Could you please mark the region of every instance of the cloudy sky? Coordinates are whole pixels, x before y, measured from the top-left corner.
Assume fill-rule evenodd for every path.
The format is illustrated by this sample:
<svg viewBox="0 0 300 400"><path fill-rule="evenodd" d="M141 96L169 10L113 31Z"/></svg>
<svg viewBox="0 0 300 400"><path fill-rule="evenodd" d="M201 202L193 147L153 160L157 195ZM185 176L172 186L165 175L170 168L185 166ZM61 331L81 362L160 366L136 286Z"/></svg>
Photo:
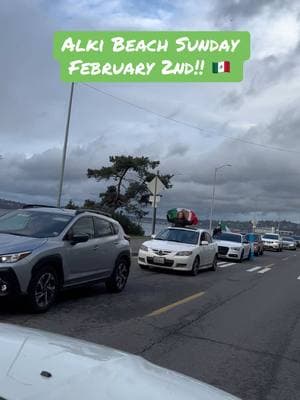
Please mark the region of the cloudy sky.
<svg viewBox="0 0 300 400"><path fill-rule="evenodd" d="M160 215L171 206L185 206L197 210L201 219L208 218L214 167L228 162L233 166L219 171L216 192L216 217L221 218L248 219L253 217L262 218L289 219L299 222L300 176L300 115L299 110L300 88L300 4L297 0L53 0L0 0L1 81L0 102L0 154L4 157L0 162L0 198L32 202L55 203L56 199L69 91L69 85L60 81L58 65L52 55L53 32L61 30L249 30L252 39L251 58L245 65L244 82L225 84L92 84L97 88L146 108L200 128L193 129L143 111L79 84L75 88L63 199L64 204L70 199L80 202L87 198L96 199L104 185L86 179L86 168L96 168L107 164L109 155L121 154L144 155L161 162L160 171L175 173L173 189L164 194L161 204Z"/></svg>

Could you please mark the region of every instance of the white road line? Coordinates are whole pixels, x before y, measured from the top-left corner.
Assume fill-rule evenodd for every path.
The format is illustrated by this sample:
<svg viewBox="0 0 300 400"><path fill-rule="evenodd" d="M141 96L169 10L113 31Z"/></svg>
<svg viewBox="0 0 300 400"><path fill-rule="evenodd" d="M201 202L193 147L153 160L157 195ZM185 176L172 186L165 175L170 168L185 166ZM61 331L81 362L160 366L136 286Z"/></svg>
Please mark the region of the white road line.
<svg viewBox="0 0 300 400"><path fill-rule="evenodd" d="M282 258L282 261L285 261L289 259L289 257L284 257L286 258Z"/></svg>
<svg viewBox="0 0 300 400"><path fill-rule="evenodd" d="M263 269L257 272L260 273L262 274L267 272L271 270L273 268L267 268L267 267Z"/></svg>
<svg viewBox="0 0 300 400"><path fill-rule="evenodd" d="M227 264L218 265L218 268L224 268L234 265L236 265L236 263L225 263Z"/></svg>
<svg viewBox="0 0 300 400"><path fill-rule="evenodd" d="M300 280L300 276L298 276L297 280Z"/></svg>
<svg viewBox="0 0 300 400"><path fill-rule="evenodd" d="M227 262L218 262L218 264L217 262L218 266L223 265L229 263Z"/></svg>
<svg viewBox="0 0 300 400"><path fill-rule="evenodd" d="M250 269L246 270L249 272L253 272L258 270L262 268L261 266L257 266L255 267L254 267Z"/></svg>

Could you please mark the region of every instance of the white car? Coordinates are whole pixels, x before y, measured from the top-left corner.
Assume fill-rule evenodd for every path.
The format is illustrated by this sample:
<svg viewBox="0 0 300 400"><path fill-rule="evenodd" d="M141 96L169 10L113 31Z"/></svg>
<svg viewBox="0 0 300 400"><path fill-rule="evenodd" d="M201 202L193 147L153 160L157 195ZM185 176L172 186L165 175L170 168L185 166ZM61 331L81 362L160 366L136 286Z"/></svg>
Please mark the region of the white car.
<svg viewBox="0 0 300 400"><path fill-rule="evenodd" d="M264 248L265 250L269 250L282 251L283 247L283 243L281 238L279 234L271 233L267 233L263 235L262 238L264 244Z"/></svg>
<svg viewBox="0 0 300 400"><path fill-rule="evenodd" d="M218 246L218 257L221 258L236 260L241 262L245 259L249 259L251 255L251 246L249 242L244 235L238 233L226 232L222 232L213 237Z"/></svg>
<svg viewBox="0 0 300 400"><path fill-rule="evenodd" d="M140 248L138 256L138 262L142 270L151 267L156 267L181 271L188 271L195 275L203 268L209 268L216 271L217 265L217 246L213 241L209 233L204 230L196 228L185 228L169 227L161 232L151 240L144 242Z"/></svg>
<svg viewBox="0 0 300 400"><path fill-rule="evenodd" d="M77 400L111 400L115 399L130 400L231 400L239 399L202 382L157 366L140 357L94 344L62 336L0 323L0 400L29 400L64 400L68 399Z"/></svg>

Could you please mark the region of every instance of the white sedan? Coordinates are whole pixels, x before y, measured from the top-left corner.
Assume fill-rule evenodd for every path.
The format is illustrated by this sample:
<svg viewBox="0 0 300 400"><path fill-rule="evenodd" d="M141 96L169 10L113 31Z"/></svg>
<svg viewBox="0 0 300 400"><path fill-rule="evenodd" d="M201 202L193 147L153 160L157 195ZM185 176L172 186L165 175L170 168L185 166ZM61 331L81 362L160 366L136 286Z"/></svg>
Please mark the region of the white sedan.
<svg viewBox="0 0 300 400"><path fill-rule="evenodd" d="M236 233L226 232L222 232L214 236L214 240L218 246L218 257L221 258L236 260L241 262L245 259L249 259L251 255L251 247L249 242L244 235Z"/></svg>
<svg viewBox="0 0 300 400"><path fill-rule="evenodd" d="M157 366L140 357L94 344L70 338L44 332L0 323L0 399L9 400L64 400L68 399L77 400L141 400L231 400L238 399L220 390L199 381L169 370Z"/></svg>
<svg viewBox="0 0 300 400"><path fill-rule="evenodd" d="M181 228L171 227L162 231L151 240L144 242L139 251L138 258L138 262L142 270L151 267L156 267L181 271L188 271L196 276L200 269L209 268L216 271L217 265L217 246L213 241L209 233L204 230L196 228Z"/></svg>

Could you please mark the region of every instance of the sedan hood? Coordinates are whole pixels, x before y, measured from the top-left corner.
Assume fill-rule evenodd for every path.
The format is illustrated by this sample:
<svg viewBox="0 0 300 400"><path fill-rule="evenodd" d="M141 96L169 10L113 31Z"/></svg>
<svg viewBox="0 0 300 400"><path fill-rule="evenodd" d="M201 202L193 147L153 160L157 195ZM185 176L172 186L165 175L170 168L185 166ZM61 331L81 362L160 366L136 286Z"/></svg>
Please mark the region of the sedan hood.
<svg viewBox="0 0 300 400"><path fill-rule="evenodd" d="M28 251L32 251L47 241L47 239L43 238L36 238L20 236L13 235L0 233L0 254L8 254L12 253Z"/></svg>
<svg viewBox="0 0 300 400"><path fill-rule="evenodd" d="M233 400L237 398L206 384L172 371L161 368L150 363L139 357L93 344L61 336L4 324L0 324L0 398L7 400L63 400L67 399L78 400L141 400L214 400Z"/></svg>
<svg viewBox="0 0 300 400"><path fill-rule="evenodd" d="M196 245L170 241L156 240L149 240L151 241L144 242L143 245L149 248L157 250L164 250L173 252L182 251L192 251L195 249Z"/></svg>
<svg viewBox="0 0 300 400"><path fill-rule="evenodd" d="M231 241L215 240L215 241L219 246L232 247L230 248L235 247L240 247L238 248L242 247L242 243L233 242Z"/></svg>

